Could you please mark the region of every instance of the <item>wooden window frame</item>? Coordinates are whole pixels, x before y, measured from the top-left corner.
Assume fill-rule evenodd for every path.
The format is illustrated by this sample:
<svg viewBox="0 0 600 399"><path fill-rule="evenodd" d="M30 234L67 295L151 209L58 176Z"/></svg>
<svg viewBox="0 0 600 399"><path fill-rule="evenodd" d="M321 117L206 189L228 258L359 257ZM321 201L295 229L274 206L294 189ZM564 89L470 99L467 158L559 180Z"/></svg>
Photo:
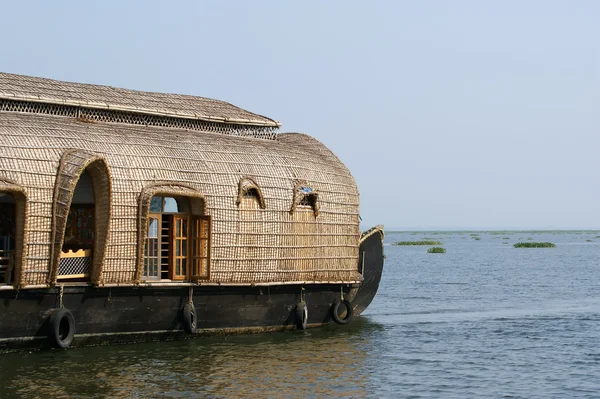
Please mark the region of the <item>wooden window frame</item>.
<svg viewBox="0 0 600 399"><path fill-rule="evenodd" d="M171 280L185 280L190 278L188 256L189 256L190 224L191 215L173 214L172 219L173 225L170 229L170 240L171 250L169 256L169 270ZM185 245L179 245L179 255L177 243L182 243ZM183 255L184 250L183 249L185 246L185 255Z"/></svg>
<svg viewBox="0 0 600 399"><path fill-rule="evenodd" d="M143 259L144 263L143 267L142 274L146 280L160 280L161 276L161 272L160 268L161 264L160 248L161 242L161 238L160 234L162 222L162 214L152 213L148 215L147 222L145 238L143 243L144 247ZM156 260L157 274L155 275L144 275L144 272L146 268L146 259L152 259ZM151 256L147 256L147 246L150 239L156 239L156 252ZM149 231L151 224L151 219L155 219L157 222L157 230L156 237L149 237Z"/></svg>
<svg viewBox="0 0 600 399"><path fill-rule="evenodd" d="M168 276L170 281L188 281L208 280L210 276L212 225L210 216L193 214L191 198L186 196L159 192L149 197L148 210L153 198L161 197L161 213L149 211L146 220L146 229L143 243L142 262L146 261L146 246L148 242L148 231L151 219L157 219L159 228L157 245L158 251L158 276L152 276L144 275L144 263L142 263L142 270L141 277L145 280L162 280L161 275L163 266L162 261L161 248L164 241L161 231L165 215L170 218L168 239L169 244L168 265ZM187 212L165 212L165 206L166 198L174 198L180 205L180 201L186 201ZM193 223L198 223L206 228L201 228L200 236L194 236ZM195 261L199 261L200 269L204 260L205 273L195 273L196 266ZM184 246L180 246L180 255L177 254L177 241L185 243L185 255L181 255ZM196 256L193 247L196 243L200 249L200 255ZM185 224L184 231L180 230L178 236L177 223ZM181 266L185 265L185 275L178 270L178 260ZM201 253L204 248L206 253ZM203 247L202 241L206 242Z"/></svg>
<svg viewBox="0 0 600 399"><path fill-rule="evenodd" d="M200 226L200 234L195 236L190 235L190 246L188 254L191 260L189 263L190 279L193 281L206 280L210 279L210 275L212 230L212 223L211 216L207 215L192 215L191 223L187 225L193 232L194 226ZM203 271L202 265L205 261L205 273L197 273L198 268ZM203 242L205 242L205 248L206 250L203 254ZM195 255L199 249L200 251L200 255ZM207 228L203 228L205 224Z"/></svg>
<svg viewBox="0 0 600 399"><path fill-rule="evenodd" d="M11 257L10 264L12 271L12 280L8 281L7 276L8 270L5 271L4 281L0 283L0 285L12 285L15 287L20 287L28 283L24 278L23 268L25 256L26 244L26 234L28 227L28 197L24 188L14 181L6 178L0 177L0 192L11 195L13 198L15 206L14 210L15 214L15 225L14 248L11 252Z"/></svg>

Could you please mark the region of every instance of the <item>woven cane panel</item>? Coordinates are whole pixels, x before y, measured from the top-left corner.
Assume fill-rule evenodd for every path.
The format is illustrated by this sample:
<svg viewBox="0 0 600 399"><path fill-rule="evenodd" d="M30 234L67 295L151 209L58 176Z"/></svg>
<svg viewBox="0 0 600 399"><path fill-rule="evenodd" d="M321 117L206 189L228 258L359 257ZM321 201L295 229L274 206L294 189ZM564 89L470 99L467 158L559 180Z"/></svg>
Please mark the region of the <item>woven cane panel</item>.
<svg viewBox="0 0 600 399"><path fill-rule="evenodd" d="M67 149L77 148L105 159L111 174L112 190L111 221L102 273L98 280L102 283L130 283L135 280L138 245L138 200L143 189L159 182L173 182L186 185L203 194L206 200L206 213L212 216L212 239L211 282L243 283L310 281L353 281L359 278L357 270L359 230L358 211L359 199L355 182L346 167L321 144L307 136L298 134L280 134L276 141L234 137L218 134L198 134L181 130L174 135L163 128L83 122L68 118L12 112L0 112L0 133L4 139L0 144L0 171L24 187L30 199L29 226L26 236L26 256L23 274L27 284L44 284L48 279L52 221L53 190L61 157ZM293 191L299 181L304 181L318 193L319 213L316 217L311 207L299 205L296 212L289 213L294 199ZM262 209L255 199L245 196L238 205L240 180L250 177L261 190L266 208Z"/></svg>

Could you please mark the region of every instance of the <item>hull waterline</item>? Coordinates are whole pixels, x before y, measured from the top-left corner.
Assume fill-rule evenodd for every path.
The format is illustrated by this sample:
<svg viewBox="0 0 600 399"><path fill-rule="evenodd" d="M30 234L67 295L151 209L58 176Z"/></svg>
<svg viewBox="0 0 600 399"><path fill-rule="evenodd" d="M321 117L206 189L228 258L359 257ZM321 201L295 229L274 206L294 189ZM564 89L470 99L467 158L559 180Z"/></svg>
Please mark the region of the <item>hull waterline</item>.
<svg viewBox="0 0 600 399"><path fill-rule="evenodd" d="M76 325L76 332L71 346L81 346L178 339L210 335L257 333L288 330L298 328L296 307L301 301L305 302L308 310L308 328L316 327L333 322L331 305L342 296L352 303L355 315L360 315L369 306L377 291L383 267L382 229L372 229L364 235L361 243L359 269L364 274L364 282L360 284L323 284L260 286L212 286L102 287L66 285L51 288L18 290L1 290L0 324L0 350L47 348L52 347L52 342L48 339L50 315L58 308L68 309L73 315ZM184 332L182 313L183 305L192 301L197 319L197 328L194 334Z"/></svg>

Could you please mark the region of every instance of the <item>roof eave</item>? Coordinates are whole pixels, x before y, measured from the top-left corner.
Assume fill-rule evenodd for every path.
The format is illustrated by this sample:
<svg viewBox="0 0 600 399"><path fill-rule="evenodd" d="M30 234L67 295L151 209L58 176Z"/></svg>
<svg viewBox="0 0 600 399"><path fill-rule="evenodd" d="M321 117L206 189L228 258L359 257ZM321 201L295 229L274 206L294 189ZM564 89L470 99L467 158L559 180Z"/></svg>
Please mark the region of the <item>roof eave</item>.
<svg viewBox="0 0 600 399"><path fill-rule="evenodd" d="M43 103L84 107L95 109L112 110L159 116L166 116L187 119L200 120L210 122L217 122L231 124L247 125L280 128L281 126L280 122L264 117L266 120L251 119L229 118L174 112L167 112L165 111L118 105L112 105L105 103L71 100L63 100L38 96L16 95L9 93L0 93L0 99Z"/></svg>

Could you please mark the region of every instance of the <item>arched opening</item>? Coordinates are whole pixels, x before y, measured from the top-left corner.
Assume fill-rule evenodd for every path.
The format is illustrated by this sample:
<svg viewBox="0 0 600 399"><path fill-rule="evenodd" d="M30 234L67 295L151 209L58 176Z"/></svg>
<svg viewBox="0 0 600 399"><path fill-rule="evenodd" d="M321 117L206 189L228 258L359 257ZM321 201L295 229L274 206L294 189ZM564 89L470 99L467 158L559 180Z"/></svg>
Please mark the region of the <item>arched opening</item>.
<svg viewBox="0 0 600 399"><path fill-rule="evenodd" d="M266 203L262 191L256 182L252 178L246 177L240 180L238 187L238 195L236 203L240 207L245 200L246 203L250 202L249 198L258 205L258 207L262 209L266 209Z"/></svg>
<svg viewBox="0 0 600 399"><path fill-rule="evenodd" d="M69 210L65 227L64 240L61 250L59 268L57 278L60 281L88 281L91 275L93 254L94 252L95 221L96 217L95 212L95 201L93 187L93 182L86 171L80 177L73 193L72 202Z"/></svg>
<svg viewBox="0 0 600 399"><path fill-rule="evenodd" d="M297 181L293 189L293 200L291 205L289 218L285 226L286 232L282 235L281 246L281 256L278 265L278 269L289 271L297 270L303 272L307 272L315 270L324 266L319 264L319 260L323 258L325 249L320 244L321 237L320 226L317 219L319 213L318 198L318 193L310 187L307 181Z"/></svg>
<svg viewBox="0 0 600 399"><path fill-rule="evenodd" d="M237 243L236 258L243 264L241 269L247 271L251 270L253 265L252 260L256 260L264 249L264 241L266 237L262 234L264 230L264 212L261 206L260 194L256 188L249 188L244 193L239 205L239 224L237 238Z"/></svg>
<svg viewBox="0 0 600 399"><path fill-rule="evenodd" d="M278 242L278 236L274 234L273 223L269 223L269 213L265 211L266 203L261 189L252 178L245 177L240 180L237 199L238 213L237 234L230 245L229 258L235 262L234 270L238 278L244 281L257 281L261 278L268 278L269 273L277 268Z"/></svg>
<svg viewBox="0 0 600 399"><path fill-rule="evenodd" d="M24 233L26 222L26 214L25 210L26 206L27 198L23 189L10 181L0 179L0 284L11 284L16 286L20 285L21 280L23 255L24 249Z"/></svg>
<svg viewBox="0 0 600 399"><path fill-rule="evenodd" d="M140 204L140 234L141 261L140 280L164 280L175 281L208 279L210 275L210 255L211 221L210 217L204 214L205 205L203 197L192 189L182 187L183 191L172 188L153 187L142 192Z"/></svg>
<svg viewBox="0 0 600 399"><path fill-rule="evenodd" d="M317 195L313 193L310 193L303 196L298 205L301 207L308 207L312 209L313 213L315 213L315 217L318 213Z"/></svg>
<svg viewBox="0 0 600 399"><path fill-rule="evenodd" d="M80 151L67 152L61 161L55 189L55 195L53 227L55 237L53 249L53 272L50 278L50 282L99 282L106 251L106 243L110 221L111 193L112 186L108 166L103 158Z"/></svg>
<svg viewBox="0 0 600 399"><path fill-rule="evenodd" d="M297 209L301 209L305 210L310 208L314 214L315 218L319 215L318 193L305 183L298 183L294 188L293 197L293 201L290 213L294 214Z"/></svg>
<svg viewBox="0 0 600 399"><path fill-rule="evenodd" d="M10 193L4 192L0 192L0 283L9 284L13 281L14 255L15 250L16 222L16 202L14 196Z"/></svg>

